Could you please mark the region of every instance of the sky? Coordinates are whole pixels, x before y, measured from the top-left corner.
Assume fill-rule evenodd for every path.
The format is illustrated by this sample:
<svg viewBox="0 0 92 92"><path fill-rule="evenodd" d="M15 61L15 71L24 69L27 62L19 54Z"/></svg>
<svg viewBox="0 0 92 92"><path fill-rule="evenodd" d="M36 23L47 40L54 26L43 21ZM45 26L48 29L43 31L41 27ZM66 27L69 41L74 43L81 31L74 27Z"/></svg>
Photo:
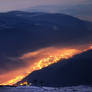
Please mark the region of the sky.
<svg viewBox="0 0 92 92"><path fill-rule="evenodd" d="M35 10L39 12L40 8L42 13L44 11L49 12L56 12L54 13L60 12L58 13L63 13L77 17L84 20L91 21L92 21L92 15L91 11L92 7L92 1L90 0L0 0L0 12L4 12L18 10L26 10L30 11L28 10L35 8ZM56 6L61 6L59 7L54 7ZM39 7L42 6L44 7Z"/></svg>
<svg viewBox="0 0 92 92"><path fill-rule="evenodd" d="M76 5L81 3L82 4L89 3L92 1L90 0L0 0L0 11L3 12L11 10L18 10L30 7L41 5Z"/></svg>

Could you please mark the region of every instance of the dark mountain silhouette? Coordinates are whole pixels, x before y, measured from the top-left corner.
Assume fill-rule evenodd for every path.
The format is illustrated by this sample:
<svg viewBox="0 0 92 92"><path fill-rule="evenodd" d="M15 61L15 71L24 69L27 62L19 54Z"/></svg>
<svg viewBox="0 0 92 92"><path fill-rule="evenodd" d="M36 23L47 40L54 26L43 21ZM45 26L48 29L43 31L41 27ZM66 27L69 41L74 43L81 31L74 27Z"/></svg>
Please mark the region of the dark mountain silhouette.
<svg viewBox="0 0 92 92"><path fill-rule="evenodd" d="M2 46L6 51L7 47L9 51L17 51L17 49L20 53L25 48L26 49L34 48L38 48L50 45L57 44L67 44L75 43L76 40L76 44L81 43L85 43L89 41L92 35L92 31L89 30L89 24L91 23L83 21L71 16L66 15L62 14L58 14L40 13L31 13L15 11L16 12L1 13L0 16L0 43L2 43L0 47L1 47L0 51L2 50ZM79 40L80 39L82 40Z"/></svg>
<svg viewBox="0 0 92 92"><path fill-rule="evenodd" d="M25 81L25 80L29 83L33 83L33 85L38 85L42 84L44 86L64 86L79 85L87 85L91 84L92 86L92 50L90 50L85 52L84 52L80 54L76 55L73 57L69 59L65 60L63 60L55 64L49 66L40 70L32 72L31 74L26 77L23 81Z"/></svg>
<svg viewBox="0 0 92 92"><path fill-rule="evenodd" d="M84 21L71 16L66 15L62 14L58 14L42 13L41 12L37 13L31 13L19 11L12 11L14 12L0 13L0 68L5 69L7 70L7 66L11 71L10 63L12 65L12 69L17 66L17 69L20 66L25 65L24 63L22 64L19 62L13 61L6 59L9 57L15 57L19 56L24 53L42 48L50 46L54 46L60 44L58 45L67 46L74 45L85 44L92 40L92 28L91 26L92 24L89 22ZM16 64L17 62L17 65Z"/></svg>
<svg viewBox="0 0 92 92"><path fill-rule="evenodd" d="M67 14L72 16L76 16L81 19L85 20L92 21L92 12L91 14L92 7L92 3L88 3L90 4L84 4L74 5L70 5L64 6L66 5L62 6L64 5L43 5L34 7L26 8L28 9L23 9L23 11L32 12L43 12L56 13L60 13Z"/></svg>

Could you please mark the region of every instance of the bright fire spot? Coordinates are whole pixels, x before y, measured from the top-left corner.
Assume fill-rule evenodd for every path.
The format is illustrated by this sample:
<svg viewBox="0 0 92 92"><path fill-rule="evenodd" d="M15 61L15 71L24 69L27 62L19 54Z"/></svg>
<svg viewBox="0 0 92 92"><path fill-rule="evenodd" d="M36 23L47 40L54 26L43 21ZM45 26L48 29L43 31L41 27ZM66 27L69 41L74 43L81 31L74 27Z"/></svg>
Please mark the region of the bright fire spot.
<svg viewBox="0 0 92 92"><path fill-rule="evenodd" d="M28 67L24 67L24 69L21 69L21 72L25 71L24 72L24 73L11 80L10 80L5 83L2 84L5 85L10 85L14 84L19 81L21 80L26 76L32 72L36 70L38 70L48 66L54 63L56 63L63 59L67 59L71 57L76 54L80 53L82 51L75 49L67 48L61 49L63 48L50 47L48 48L46 48L38 50L33 52L27 53L20 57L20 59L28 63ZM23 83L26 84L26 83L27 82ZM21 85L23 85L22 83Z"/></svg>
<svg viewBox="0 0 92 92"><path fill-rule="evenodd" d="M44 58L39 61L35 63L34 62L33 69L34 70L36 70L41 69L50 65L54 63L56 63L60 60L65 59L67 59L71 57L81 51L74 49L64 49L66 50L56 51L58 52L54 54Z"/></svg>

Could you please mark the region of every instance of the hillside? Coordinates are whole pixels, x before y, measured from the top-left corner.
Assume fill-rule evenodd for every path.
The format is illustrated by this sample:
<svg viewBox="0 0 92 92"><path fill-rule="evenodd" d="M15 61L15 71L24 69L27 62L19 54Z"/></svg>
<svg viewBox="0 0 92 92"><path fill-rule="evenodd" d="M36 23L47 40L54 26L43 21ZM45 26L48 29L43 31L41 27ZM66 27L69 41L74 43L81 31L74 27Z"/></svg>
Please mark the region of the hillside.
<svg viewBox="0 0 92 92"><path fill-rule="evenodd" d="M92 50L91 50L84 52L80 54L76 55L73 57L69 59L61 61L57 63L42 69L37 71L32 72L31 74L26 77L23 81L27 81L28 83L32 83L33 85L52 86L52 87L59 86L64 86L79 85L87 85L92 84Z"/></svg>

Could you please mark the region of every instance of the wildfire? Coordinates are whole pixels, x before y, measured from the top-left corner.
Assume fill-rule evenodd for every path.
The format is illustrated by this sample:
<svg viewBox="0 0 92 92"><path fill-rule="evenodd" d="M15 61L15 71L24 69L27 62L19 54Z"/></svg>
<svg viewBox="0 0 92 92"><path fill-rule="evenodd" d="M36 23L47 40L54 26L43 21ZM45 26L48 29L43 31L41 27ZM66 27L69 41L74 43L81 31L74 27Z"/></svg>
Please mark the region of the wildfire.
<svg viewBox="0 0 92 92"><path fill-rule="evenodd" d="M18 76L15 78L7 82L0 84L1 85L11 85L15 83L17 82L15 81L19 81L24 78L24 76L20 76L22 75Z"/></svg>
<svg viewBox="0 0 92 92"><path fill-rule="evenodd" d="M81 50L69 48L63 48L65 49L53 47L48 47L50 48L45 48L32 52L27 53L23 55L20 57L19 58L24 61L28 63L28 66L26 67L23 68L25 69L21 69L21 72L24 72L22 73L18 76L15 78L4 83L1 84L3 85L10 85L14 84L19 81L21 80L26 76L32 72L36 70L38 70L48 66L54 63L56 63L60 61L61 60L70 58L74 55L83 52ZM24 85L23 84L27 85L27 82L23 82L25 83L21 83L20 85ZM92 49L92 46L91 46L86 50L91 49Z"/></svg>
<svg viewBox="0 0 92 92"><path fill-rule="evenodd" d="M23 81L25 82L19 84L20 86L27 85L25 86L29 85L27 81Z"/></svg>
<svg viewBox="0 0 92 92"><path fill-rule="evenodd" d="M53 56L53 54L49 56L44 58L37 62L33 65L33 70L36 70L41 69L50 65L54 63L56 63L60 60L65 59L67 59L80 52L79 50L73 49L66 49L62 50L57 51L57 54L56 52Z"/></svg>

